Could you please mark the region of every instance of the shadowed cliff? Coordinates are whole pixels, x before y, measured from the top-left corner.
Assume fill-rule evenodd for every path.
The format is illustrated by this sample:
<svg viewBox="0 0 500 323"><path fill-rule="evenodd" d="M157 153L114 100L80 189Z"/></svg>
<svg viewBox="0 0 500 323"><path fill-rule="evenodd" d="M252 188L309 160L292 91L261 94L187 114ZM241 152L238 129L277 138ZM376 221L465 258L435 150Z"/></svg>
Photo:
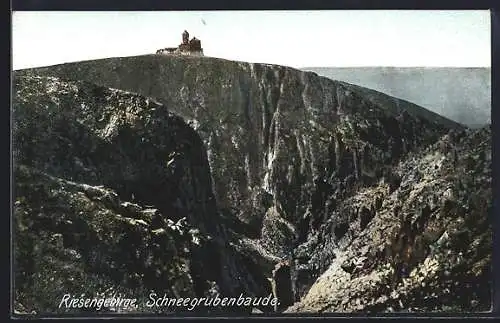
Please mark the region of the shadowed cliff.
<svg viewBox="0 0 500 323"><path fill-rule="evenodd" d="M57 307L63 294L95 296L101 294L108 297L117 293L128 298L141 297L139 312L167 312L175 310L162 308L148 308L144 305L151 290L172 297L200 297L220 293L224 295L238 295L243 292L252 295L264 294L267 290L261 281L256 282L242 259L229 247L212 191L210 173L206 152L198 135L178 117L170 113L165 106L136 94L101 87L84 81L65 82L56 78L36 77L15 77L13 104L14 197L16 305L40 314L66 311Z"/></svg>

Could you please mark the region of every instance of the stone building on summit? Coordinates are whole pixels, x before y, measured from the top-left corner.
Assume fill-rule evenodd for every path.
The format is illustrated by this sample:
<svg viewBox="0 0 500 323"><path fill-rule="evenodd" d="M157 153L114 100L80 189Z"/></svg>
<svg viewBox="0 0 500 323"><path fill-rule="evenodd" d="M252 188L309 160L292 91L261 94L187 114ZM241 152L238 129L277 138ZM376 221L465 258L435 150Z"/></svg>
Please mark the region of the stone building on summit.
<svg viewBox="0 0 500 323"><path fill-rule="evenodd" d="M189 33L185 30L182 34L182 43L177 47L169 47L157 50L155 54L172 55L184 55L203 56L203 50L201 46L201 41L195 37L189 40Z"/></svg>

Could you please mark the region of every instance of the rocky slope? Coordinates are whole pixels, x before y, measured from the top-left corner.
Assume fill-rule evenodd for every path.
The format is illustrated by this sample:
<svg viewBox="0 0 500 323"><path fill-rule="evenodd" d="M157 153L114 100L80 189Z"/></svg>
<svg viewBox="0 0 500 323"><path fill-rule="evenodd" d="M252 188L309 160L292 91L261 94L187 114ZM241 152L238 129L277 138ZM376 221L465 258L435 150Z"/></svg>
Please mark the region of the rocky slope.
<svg viewBox="0 0 500 323"><path fill-rule="evenodd" d="M289 308L286 312L356 312L403 311L418 312L441 311L489 311L491 304L491 277L492 231L490 218L492 201L491 180L491 128L486 128L479 130L462 132L442 137L438 142L417 153L412 153L392 170L401 180L397 189L391 189L390 184L383 181L369 188L363 189L342 202L340 206L324 224L317 237L298 249L305 254L324 255L330 250L336 251L331 264L315 282L304 298ZM339 220L347 223L345 235L337 242L331 239L332 224Z"/></svg>
<svg viewBox="0 0 500 323"><path fill-rule="evenodd" d="M411 162L427 166L422 147L430 147L445 135L467 137L462 126L415 105L407 109L388 97L376 100L360 88L282 66L242 63L209 58L172 57L155 55L81 62L15 72L22 79L37 79L35 75L53 76L65 80L85 80L102 86L135 92L181 116L201 138L195 158L188 152L181 160L199 165L205 151L209 167L203 167L189 178L187 188L177 192L178 184L162 186L164 166L172 158L176 160L175 149L164 151L153 144L147 167L122 160L124 155L141 160L143 132L149 132L149 140L162 140L157 136L169 136L172 142L183 141L184 133L172 132L166 134L161 121L157 122L157 132L150 132L150 124L139 125L138 132L123 136L123 146L110 145L116 150L94 152L93 158L86 159L73 150L62 149L70 159L75 154L86 169L101 168L100 173L84 172L72 166L59 175L60 162L46 158L41 164L32 166L47 173L91 185L104 185L115 190L121 200L139 199L139 205L153 205L169 218L176 201L172 199L165 200L165 189L190 205L184 213L189 223L228 247L227 253L208 247L220 260L213 269L214 276L200 278L199 293L205 293L210 281L214 281L228 294L243 290L246 294L263 295L273 289L282 302L280 311L302 298L303 302L289 310L310 310L309 303L321 303L310 295L316 287L315 280L337 264L348 245L361 246L371 252L384 244L366 239L373 228L371 221L379 221L378 210L385 205L389 214L394 207L391 199L405 186L420 186L421 177L401 178L401 167ZM78 128L81 120L96 119L87 128L105 137L117 119L129 120L126 114L116 117L117 111L105 113L111 106L103 102L101 110L73 115L74 121L68 128ZM27 160L47 155L43 147L56 140L52 138L35 150L31 147L19 149L31 155ZM312 307L314 311L339 310L334 304L324 308ZM473 206L476 213L486 216L480 203ZM387 226L396 229L400 219L396 217ZM200 140L193 132L188 133L188 142ZM413 214L415 207L406 206L402 214ZM435 195L443 194L444 184L436 187ZM35 138L31 126L26 128L28 138ZM201 265L209 258L193 255ZM145 113L147 120L156 120L158 115ZM487 263L491 252L479 255ZM123 177L130 179L124 183L116 180ZM489 300L480 297L481 305ZM28 94L20 93L19 101ZM471 185L467 192L475 192ZM388 308L381 305L377 311Z"/></svg>
<svg viewBox="0 0 500 323"><path fill-rule="evenodd" d="M13 113L14 171L14 203L16 278L16 305L39 313L65 310L57 308L62 293L95 295L101 292L108 296L116 292L131 298L138 295L146 297L151 289L175 297L200 296L218 292L229 295L261 290L244 263L227 244L211 188L211 181L206 152L198 135L178 117L171 114L165 106L138 95L82 82L63 82L55 78L37 77L16 77L14 81Z"/></svg>

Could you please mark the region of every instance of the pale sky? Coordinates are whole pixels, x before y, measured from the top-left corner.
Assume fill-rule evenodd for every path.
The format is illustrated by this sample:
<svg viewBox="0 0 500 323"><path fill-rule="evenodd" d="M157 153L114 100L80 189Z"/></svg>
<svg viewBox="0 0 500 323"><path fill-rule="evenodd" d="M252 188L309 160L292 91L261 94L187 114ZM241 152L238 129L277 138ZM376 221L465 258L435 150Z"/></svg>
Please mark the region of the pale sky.
<svg viewBox="0 0 500 323"><path fill-rule="evenodd" d="M12 22L12 57L13 69L52 65L69 62L111 57L151 54L160 48L177 46L181 41L181 33L186 29L193 36L201 40L205 55L233 60L284 65L294 67L419 66L491 67L490 13L486 10L463 11L363 10L332 10L328 11L197 11L99 12L14 12Z"/></svg>

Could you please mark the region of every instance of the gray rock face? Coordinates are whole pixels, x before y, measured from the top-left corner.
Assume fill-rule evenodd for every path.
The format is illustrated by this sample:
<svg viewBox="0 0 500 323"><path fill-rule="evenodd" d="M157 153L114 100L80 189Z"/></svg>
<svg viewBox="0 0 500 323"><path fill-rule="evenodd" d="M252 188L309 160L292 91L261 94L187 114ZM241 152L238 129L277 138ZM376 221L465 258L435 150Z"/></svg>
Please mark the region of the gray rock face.
<svg viewBox="0 0 500 323"><path fill-rule="evenodd" d="M82 109L83 115L75 114L68 120L80 120L67 127L78 129L80 123L103 138L116 138L116 128L126 120L133 132L121 131L121 143L100 151L87 161L76 149L69 151L68 158L78 157L81 162L55 163L45 149L35 150L34 145L20 148L20 153L30 155L23 160L37 160L32 167L94 185L103 181L127 201L133 195L144 204L152 205L175 219L185 215L189 223L217 241L220 251L223 244L229 245L227 252L212 251L221 260L215 263L213 280L227 293L242 292L255 295L266 295L273 286L292 290L280 290L275 293L298 301L304 297L319 304L318 300L310 295L314 281L334 265L349 273L338 279L346 284L364 265L366 258L375 257L380 246L362 237L368 235L389 197L409 193L405 190L435 175L429 165L424 172L403 171L400 166L412 156L416 163L425 163L423 149L447 149L433 145L444 136L464 136L464 127L415 105L399 105L388 97L373 96L365 89L286 67L235 62L210 58L141 56L74 63L15 72L18 76L43 75L68 80L83 80L107 87L138 93L129 95L152 102L157 112L144 112L144 116L151 124L128 117L126 106L108 113L106 101L98 111ZM273 281L273 268L286 258L291 284ZM342 260L343 250L359 240L354 250L371 250L372 254L364 254L347 261ZM170 131L171 118L182 121L175 116L165 117L165 107L183 118L195 131L186 126ZM65 165L81 164L97 173L87 172ZM151 149L141 149L143 136L152 143ZM64 143L51 137L44 143L50 147L53 141L63 148ZM200 267L212 258L199 256ZM32 131L33 125L27 128L27 138L35 138ZM445 193L445 186L438 186L435 194ZM199 292L206 291L209 284L202 283ZM20 100L29 95L27 91L18 95ZM89 98L100 98L100 94L89 94ZM387 206L389 214L396 205ZM339 309L329 305L326 310Z"/></svg>
<svg viewBox="0 0 500 323"><path fill-rule="evenodd" d="M263 211L270 207L256 206L251 197L263 191L272 196L272 203L281 218L297 226L310 204L312 220L322 217L324 196L332 186L349 186L362 176L366 181L383 166L397 160L401 155L422 143L427 144L434 141L451 127L461 127L452 122L418 107L406 112L395 106L382 106L372 103L344 84L286 67L232 62L210 58L178 58L151 56L100 60L35 69L31 72L67 78L88 80L105 86L136 92L158 100L183 117L200 135L207 149L218 206L229 211L241 221L248 223L256 217L264 217Z"/></svg>
<svg viewBox="0 0 500 323"><path fill-rule="evenodd" d="M489 215L492 203L491 180L491 129L486 129L462 132L457 136L445 136L436 143L417 153L412 153L392 169L402 177L400 186L392 192L387 184L382 181L378 184L359 191L341 202L338 213L334 212L326 222L334 221L341 213L352 217L348 224L347 233L340 243L331 240L331 229L328 224L323 227L316 242L302 247L306 253L328 259L328 250L335 250L335 257L321 271L321 275L303 297L285 312L386 312L403 311L416 312L447 311L452 312L489 311L491 306L491 275L492 231ZM361 215L368 210L373 210L367 225L363 224Z"/></svg>

